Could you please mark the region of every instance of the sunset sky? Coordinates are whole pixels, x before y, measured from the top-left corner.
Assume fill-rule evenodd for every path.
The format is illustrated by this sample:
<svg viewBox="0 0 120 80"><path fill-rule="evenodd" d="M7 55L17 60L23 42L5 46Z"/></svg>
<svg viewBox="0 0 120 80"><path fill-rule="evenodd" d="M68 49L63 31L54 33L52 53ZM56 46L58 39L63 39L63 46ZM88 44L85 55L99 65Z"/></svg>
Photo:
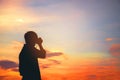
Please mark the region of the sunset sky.
<svg viewBox="0 0 120 80"><path fill-rule="evenodd" d="M119 74L120 74L120 0L0 0L0 80L21 80L21 76L19 75L18 68L18 63L19 65L18 58L19 54L25 42L24 39L24 34L28 31L35 31L43 40L43 45L46 51L47 51L47 55L46 59L39 59L39 63L41 71L42 79L45 80L119 80L120 78Z"/></svg>

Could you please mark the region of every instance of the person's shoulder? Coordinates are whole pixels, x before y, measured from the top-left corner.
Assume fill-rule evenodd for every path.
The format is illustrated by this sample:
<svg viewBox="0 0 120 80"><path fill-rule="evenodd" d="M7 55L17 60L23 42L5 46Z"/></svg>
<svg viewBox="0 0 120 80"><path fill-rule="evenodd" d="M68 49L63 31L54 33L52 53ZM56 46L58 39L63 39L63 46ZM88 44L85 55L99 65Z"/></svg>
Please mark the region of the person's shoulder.
<svg viewBox="0 0 120 80"><path fill-rule="evenodd" d="M21 51L22 52L26 50L27 50L27 46L28 45L24 44Z"/></svg>
<svg viewBox="0 0 120 80"><path fill-rule="evenodd" d="M26 44L24 44L20 53L20 55L25 55L25 54L28 50Z"/></svg>
<svg viewBox="0 0 120 80"><path fill-rule="evenodd" d="M23 47L24 49L29 48L29 45L25 44L24 45Z"/></svg>

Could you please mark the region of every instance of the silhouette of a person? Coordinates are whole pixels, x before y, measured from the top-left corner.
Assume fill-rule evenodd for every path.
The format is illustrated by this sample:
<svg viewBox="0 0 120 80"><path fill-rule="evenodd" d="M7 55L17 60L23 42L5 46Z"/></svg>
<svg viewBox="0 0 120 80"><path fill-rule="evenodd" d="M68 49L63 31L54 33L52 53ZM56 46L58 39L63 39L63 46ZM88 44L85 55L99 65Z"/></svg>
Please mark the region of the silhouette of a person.
<svg viewBox="0 0 120 80"><path fill-rule="evenodd" d="M36 33L32 31L28 31L24 36L26 44L25 43L19 55L19 70L21 77L22 75L22 80L41 80L41 78L38 62L38 58L45 58L46 56L46 51L43 49L42 44L43 41L40 37L39 39ZM36 45L34 44L38 44L40 49L36 49L34 46Z"/></svg>

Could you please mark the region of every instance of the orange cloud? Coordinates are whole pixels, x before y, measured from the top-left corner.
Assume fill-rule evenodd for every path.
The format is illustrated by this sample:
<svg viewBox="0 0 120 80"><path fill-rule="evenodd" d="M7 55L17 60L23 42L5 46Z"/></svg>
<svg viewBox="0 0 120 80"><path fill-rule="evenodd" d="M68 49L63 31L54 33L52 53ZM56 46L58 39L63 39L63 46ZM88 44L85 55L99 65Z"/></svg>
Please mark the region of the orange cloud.
<svg viewBox="0 0 120 80"><path fill-rule="evenodd" d="M120 44L112 44L110 48L110 53L114 56L120 56Z"/></svg>
<svg viewBox="0 0 120 80"><path fill-rule="evenodd" d="M45 65L41 64L42 66L41 68L42 80L80 80L78 79L85 80L107 80L112 79L110 80L115 80L120 78L119 73L120 75L120 71L118 67L117 69L116 63L112 64L113 59L109 59L104 61L104 63L112 62L111 63L110 65L89 65L91 64L85 65L78 65L80 64L72 65L67 65L67 67L61 67L59 66L64 65L60 63L60 65L57 67L53 66L49 67L52 63L59 64L59 62L58 62L55 60L49 59L48 61L50 62L47 62L51 64L47 64ZM19 72L14 71L12 68L6 69L0 68L0 73L3 73L1 74L0 75L0 79L3 80L21 80L21 76L19 76ZM118 59L114 59L114 62L118 61L116 60ZM7 62L9 62L8 60Z"/></svg>
<svg viewBox="0 0 120 80"><path fill-rule="evenodd" d="M109 41L107 42L114 41L119 41L120 39L120 38L115 37L113 38L109 37L104 39L106 40L104 41Z"/></svg>
<svg viewBox="0 0 120 80"><path fill-rule="evenodd" d="M117 69L115 65L107 66L96 66L90 65L87 65L83 66L73 66L75 67L71 66L70 68L63 68L65 69L61 68L58 68L57 70L53 68L52 70L52 68L47 70L43 70L42 72L43 74L42 76L43 80L107 80L112 79L110 80L115 80L120 78L119 74L120 72L120 70Z"/></svg>
<svg viewBox="0 0 120 80"><path fill-rule="evenodd" d="M12 69L6 69L8 70L0 68L0 80L21 80L21 76L19 76L19 73L11 70Z"/></svg>
<svg viewBox="0 0 120 80"><path fill-rule="evenodd" d="M106 38L105 41L112 41L114 39L112 38Z"/></svg>

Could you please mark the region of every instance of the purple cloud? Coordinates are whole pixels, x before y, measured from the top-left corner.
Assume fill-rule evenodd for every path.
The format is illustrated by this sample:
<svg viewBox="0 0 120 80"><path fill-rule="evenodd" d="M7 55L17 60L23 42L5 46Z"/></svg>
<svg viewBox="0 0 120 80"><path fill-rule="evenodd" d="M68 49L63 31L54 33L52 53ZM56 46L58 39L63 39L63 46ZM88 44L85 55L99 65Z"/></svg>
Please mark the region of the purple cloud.
<svg viewBox="0 0 120 80"><path fill-rule="evenodd" d="M47 62L48 63L41 63L41 68L46 69L44 68L49 68L53 65L57 65L61 64L61 61L53 59L48 59L52 57L58 56L58 57L63 55L65 54L61 52L51 52L46 50L47 52L46 57L47 55L47 60L46 58ZM66 59L65 56L62 57Z"/></svg>
<svg viewBox="0 0 120 80"><path fill-rule="evenodd" d="M56 56L60 56L64 54L61 52L48 52L47 54L47 58Z"/></svg>
<svg viewBox="0 0 120 80"><path fill-rule="evenodd" d="M18 67L18 64L12 61L8 60L1 60L0 63L0 67L4 69L14 68Z"/></svg>

